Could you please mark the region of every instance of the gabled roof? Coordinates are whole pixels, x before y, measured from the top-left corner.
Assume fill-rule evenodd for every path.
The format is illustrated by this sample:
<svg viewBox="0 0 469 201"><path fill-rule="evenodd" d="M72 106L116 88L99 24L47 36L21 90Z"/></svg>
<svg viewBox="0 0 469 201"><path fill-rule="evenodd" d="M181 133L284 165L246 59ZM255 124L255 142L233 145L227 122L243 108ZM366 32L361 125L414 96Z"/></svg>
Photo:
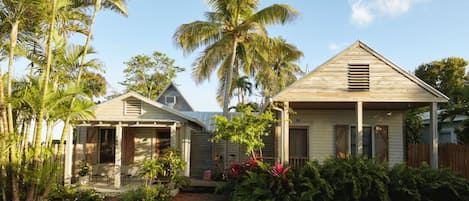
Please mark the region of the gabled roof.
<svg viewBox="0 0 469 201"><path fill-rule="evenodd" d="M166 87L159 95L155 100L157 101L164 95L166 91L170 89L172 86L184 101L190 109L190 111L194 111L194 110L191 104L190 103L181 92L177 86L171 81Z"/></svg>
<svg viewBox="0 0 469 201"><path fill-rule="evenodd" d="M111 104L111 102L124 100L131 97L135 98L152 106L159 109L186 120L190 121L197 124L203 128L206 128L205 124L198 120L182 113L163 104L157 102L141 95L135 92L129 92L127 93L122 95L105 102L98 105L98 107L101 105Z"/></svg>
<svg viewBox="0 0 469 201"><path fill-rule="evenodd" d="M381 86L398 85L403 82L409 86L414 87L407 90L412 92L406 92L405 89L400 89L405 92L401 94L395 93L405 98L400 99L396 98L390 98L388 102L447 102L448 97L443 94L415 76L400 67L371 48L361 41L358 40L350 46L318 67L314 70L295 82L275 96L272 100L277 101L308 102L318 101L319 102L344 102L355 101L361 99L365 99L362 101L373 101L368 92L351 92L345 90L347 82L347 70L348 62L352 62L362 63L372 61L370 65L370 79L378 73L372 74L371 68L381 68L393 73L393 75L398 77L399 81L386 80L385 75L379 78L373 78L376 83L387 81L387 85L381 83ZM406 98L406 93L412 94L413 98ZM378 93L387 94L386 89ZM375 100L378 102L382 102L386 100ZM324 92L328 86L327 93ZM370 92L372 92L371 85ZM323 76L328 75L329 77Z"/></svg>

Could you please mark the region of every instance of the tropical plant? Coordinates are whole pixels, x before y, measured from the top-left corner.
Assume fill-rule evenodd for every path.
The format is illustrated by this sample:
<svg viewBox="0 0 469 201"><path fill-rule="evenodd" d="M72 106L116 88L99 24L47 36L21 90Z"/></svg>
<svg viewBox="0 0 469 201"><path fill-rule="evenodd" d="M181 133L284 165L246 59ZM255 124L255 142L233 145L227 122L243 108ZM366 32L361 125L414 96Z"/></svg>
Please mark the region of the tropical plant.
<svg viewBox="0 0 469 201"><path fill-rule="evenodd" d="M148 200L157 201L168 201L172 199L171 195L170 197L170 192L168 188L160 183L150 187L140 187L135 190L131 190L126 192L122 197L120 200L127 201L150 201Z"/></svg>
<svg viewBox="0 0 469 201"><path fill-rule="evenodd" d="M304 200L327 201L332 200L334 193L333 188L329 185L328 181L321 177L320 171L320 167L319 163L315 161L311 162L309 161L302 167L298 169L294 169L294 174L292 174L292 180L294 184L294 188L296 192L295 197L296 195L296 200Z"/></svg>
<svg viewBox="0 0 469 201"><path fill-rule="evenodd" d="M54 185L51 192L48 197L46 201L70 201L74 200L87 201L103 201L105 197L101 195L95 191L89 188L81 189L59 185Z"/></svg>
<svg viewBox="0 0 469 201"><path fill-rule="evenodd" d="M185 53L190 53L205 45L205 49L200 57L194 62L193 75L196 82L199 83L209 78L213 71L218 68L218 77L223 83L223 115L227 117L230 98L230 93L232 88L233 74L238 73L241 68L247 76L251 73L253 57L261 58L260 52L255 49L265 42L268 38L267 32L265 26L275 24L283 24L294 19L298 15L298 11L287 5L281 4L275 4L262 9L258 11L259 0L243 0L239 1L221 0L209 0L208 3L212 11L206 13L207 21L196 21L179 26L174 35L174 39L177 45L183 49ZM264 54L269 50L263 49Z"/></svg>
<svg viewBox="0 0 469 201"><path fill-rule="evenodd" d="M268 129L275 121L273 114L270 110L264 112L259 114L255 114L251 112L252 108L246 107L239 115L235 116L230 120L223 116L215 116L214 118L216 126L212 140L214 142L219 142L223 140L227 140L231 142L236 143L243 145L246 145L246 155L249 155L255 159L257 155L256 152L258 149L260 154L263 152L259 151L265 146L261 138L262 136L266 136L269 134Z"/></svg>
<svg viewBox="0 0 469 201"><path fill-rule="evenodd" d="M188 183L181 177L181 172L185 167L185 161L181 157L175 149L169 149L165 150L163 154L157 157L149 159L144 160L140 165L139 172L143 179L145 179L145 186L149 186L155 181L161 182L163 180L167 180L168 187L172 189L176 187L182 186Z"/></svg>
<svg viewBox="0 0 469 201"><path fill-rule="evenodd" d="M405 112L405 127L406 139L407 143L419 143L420 140L425 126L424 126L421 114L425 111L421 109L411 109Z"/></svg>
<svg viewBox="0 0 469 201"><path fill-rule="evenodd" d="M325 180L329 182L334 191L333 200L348 201L386 201L390 200L387 187L389 182L388 171L386 166L360 155L359 157L347 157L344 159L333 158L326 160L320 170L320 173Z"/></svg>
<svg viewBox="0 0 469 201"><path fill-rule="evenodd" d="M143 160L139 168L139 173L144 180L145 178L145 186L150 186L153 182L154 180L158 179L159 176L166 176L166 171L163 163L157 158L154 158L150 159Z"/></svg>

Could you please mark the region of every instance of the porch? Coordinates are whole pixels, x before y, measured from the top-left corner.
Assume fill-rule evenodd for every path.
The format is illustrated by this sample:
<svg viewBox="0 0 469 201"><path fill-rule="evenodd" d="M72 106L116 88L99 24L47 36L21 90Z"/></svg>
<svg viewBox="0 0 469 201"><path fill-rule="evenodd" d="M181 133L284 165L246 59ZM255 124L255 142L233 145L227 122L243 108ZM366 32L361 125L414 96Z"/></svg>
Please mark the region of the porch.
<svg viewBox="0 0 469 201"><path fill-rule="evenodd" d="M91 166L87 180L92 185L113 187L115 189L123 188L127 185L132 186L137 183L142 183L138 171L140 163L145 160L157 157L167 149L172 148L181 151L181 156L187 164L183 174L189 177L190 159L190 139L191 127L176 121L160 121L150 120L148 121L135 121L131 122L127 121L92 121L81 124L75 129L76 142L73 150L73 164L70 171L70 180L66 181L71 183L78 182L80 170L83 168L83 162L87 162Z"/></svg>

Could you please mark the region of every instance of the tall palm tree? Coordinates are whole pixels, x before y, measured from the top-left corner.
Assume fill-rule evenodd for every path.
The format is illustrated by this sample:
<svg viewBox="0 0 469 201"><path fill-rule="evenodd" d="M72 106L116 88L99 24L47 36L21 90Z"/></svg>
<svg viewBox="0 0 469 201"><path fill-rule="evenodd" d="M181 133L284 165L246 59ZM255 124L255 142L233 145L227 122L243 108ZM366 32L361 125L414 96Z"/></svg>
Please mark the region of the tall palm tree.
<svg viewBox="0 0 469 201"><path fill-rule="evenodd" d="M73 1L77 4L76 5L85 7L92 6L93 6L93 13L92 15L90 24L89 24L87 36L84 47L84 53L82 56L80 64L81 63L85 63L85 61L87 53L92 36L93 31L94 29L94 25L96 20L97 14L101 9L101 7L112 10L125 16L128 16L128 14L126 6L126 0L75 0ZM81 67L78 72L77 80L77 85L80 84L82 75L83 74L83 70Z"/></svg>
<svg viewBox="0 0 469 201"><path fill-rule="evenodd" d="M259 0L207 0L208 4L213 11L206 13L207 21L196 21L179 26L173 37L177 45L183 49L185 53L191 53L200 47L206 46L201 56L194 62L193 75L194 79L198 83L208 79L212 73L218 68L218 76L220 80L224 78L223 115L227 116L230 99L230 93L233 77L234 67L241 68L241 66L235 66L235 61L240 58L243 62L243 70L251 69L250 56L245 52L249 45L255 44L268 37L266 29L266 25L279 24L283 24L294 19L300 13L293 8L287 5L281 4L275 4L262 9L258 11Z"/></svg>

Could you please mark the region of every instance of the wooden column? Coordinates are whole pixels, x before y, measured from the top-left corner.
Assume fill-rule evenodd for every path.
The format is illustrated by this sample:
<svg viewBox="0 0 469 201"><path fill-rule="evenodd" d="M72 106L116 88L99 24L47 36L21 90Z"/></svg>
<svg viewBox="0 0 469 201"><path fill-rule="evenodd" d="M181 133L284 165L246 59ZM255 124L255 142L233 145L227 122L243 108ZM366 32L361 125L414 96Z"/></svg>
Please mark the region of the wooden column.
<svg viewBox="0 0 469 201"><path fill-rule="evenodd" d="M191 128L187 125L185 125L182 140L182 156L185 162L186 162L186 166L184 172L184 176L190 177L190 159L191 141Z"/></svg>
<svg viewBox="0 0 469 201"><path fill-rule="evenodd" d="M284 159L283 164L288 165L289 163L289 102L284 102L284 114L283 129L284 133L283 138L283 149Z"/></svg>
<svg viewBox="0 0 469 201"><path fill-rule="evenodd" d="M174 124L170 126L170 146L171 148L176 149L177 147L177 132L176 123L174 123Z"/></svg>
<svg viewBox="0 0 469 201"><path fill-rule="evenodd" d="M438 168L438 123L437 104L438 103L435 102L431 103L430 116L430 134L431 142L430 161L432 168Z"/></svg>
<svg viewBox="0 0 469 201"><path fill-rule="evenodd" d="M116 126L116 137L115 156L114 176L114 187L116 188L120 188L121 186L121 175L122 155L122 127L120 123L117 125Z"/></svg>
<svg viewBox="0 0 469 201"><path fill-rule="evenodd" d="M69 132L67 137L66 135L66 142L65 149L64 154L65 152L64 171L64 184L67 185L71 185L72 172L73 160L73 127L70 127Z"/></svg>
<svg viewBox="0 0 469 201"><path fill-rule="evenodd" d="M356 142L357 154L363 154L363 114L363 103L360 101L359 100L356 104L356 121L357 119L356 125L357 123L356 130L357 128Z"/></svg>

